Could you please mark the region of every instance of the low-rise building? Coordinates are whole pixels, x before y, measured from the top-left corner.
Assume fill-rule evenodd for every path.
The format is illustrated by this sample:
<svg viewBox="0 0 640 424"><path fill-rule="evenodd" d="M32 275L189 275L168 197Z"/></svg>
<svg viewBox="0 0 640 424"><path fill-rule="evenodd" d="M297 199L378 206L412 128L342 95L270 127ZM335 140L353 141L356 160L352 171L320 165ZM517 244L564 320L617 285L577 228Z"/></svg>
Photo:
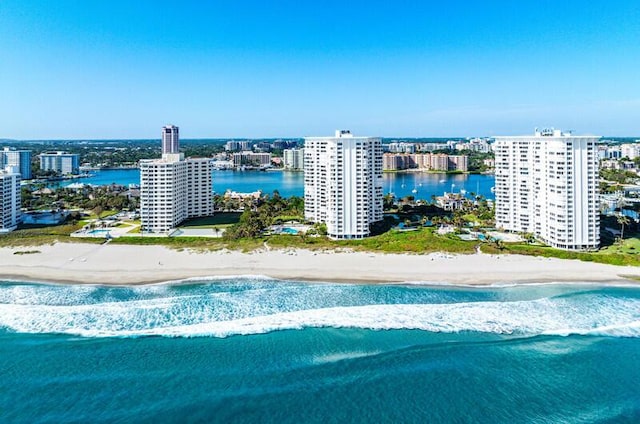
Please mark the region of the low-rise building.
<svg viewBox="0 0 640 424"><path fill-rule="evenodd" d="M241 151L233 154L233 162L235 167L246 166L266 167L270 166L271 162L271 153L255 153L251 151Z"/></svg>
<svg viewBox="0 0 640 424"><path fill-rule="evenodd" d="M446 211L463 210L471 205L470 200L466 198L460 193L449 193L445 192L443 196L436 196L436 204L440 207Z"/></svg>

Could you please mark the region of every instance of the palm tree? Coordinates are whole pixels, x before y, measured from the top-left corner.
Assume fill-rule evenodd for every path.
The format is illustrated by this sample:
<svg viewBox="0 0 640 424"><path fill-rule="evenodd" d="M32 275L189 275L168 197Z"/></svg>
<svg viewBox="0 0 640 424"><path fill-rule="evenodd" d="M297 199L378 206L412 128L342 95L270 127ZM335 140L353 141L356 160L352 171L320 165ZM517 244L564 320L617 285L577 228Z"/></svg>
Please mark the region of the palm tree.
<svg viewBox="0 0 640 424"><path fill-rule="evenodd" d="M628 225L630 221L629 222L629 218L621 213L616 216L617 221L621 226L621 231L620 240L622 241L624 238L624 231L625 225Z"/></svg>
<svg viewBox="0 0 640 424"><path fill-rule="evenodd" d="M440 227L439 226L441 223L441 218L438 216L433 216L431 219L432 224L436 227Z"/></svg>

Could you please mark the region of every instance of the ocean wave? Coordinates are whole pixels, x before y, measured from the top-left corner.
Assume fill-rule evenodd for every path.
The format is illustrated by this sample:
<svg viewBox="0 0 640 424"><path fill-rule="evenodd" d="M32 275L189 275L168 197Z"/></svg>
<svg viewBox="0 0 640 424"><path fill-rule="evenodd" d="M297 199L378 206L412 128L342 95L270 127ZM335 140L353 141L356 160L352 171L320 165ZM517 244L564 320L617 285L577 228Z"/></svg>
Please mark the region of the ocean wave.
<svg viewBox="0 0 640 424"><path fill-rule="evenodd" d="M640 299L611 296L593 293L572 297L553 297L513 301L483 301L448 303L384 304L367 304L371 299L364 295L351 297L355 304L343 306L327 306L329 297L337 297L345 294L341 287L333 287L328 291L304 293L305 287L297 286L269 290L253 287L249 290L237 292L167 293L159 297L146 298L134 289L134 298L118 299L113 292L106 296L97 296L101 301L92 303L85 298L89 295L96 297L95 291L70 289L65 293L78 303L62 302L53 294L36 298L43 303L25 302L26 294L19 291L14 299L20 301L0 304L0 327L7 331L23 333L54 333L93 337L136 337L143 336L198 337L203 336L218 337L267 333L273 331L324 327L390 330L408 329L442 333L473 332L523 336L548 335L566 336L572 334L623 337L640 337Z"/></svg>
<svg viewBox="0 0 640 424"><path fill-rule="evenodd" d="M195 283L205 283L213 281L238 280L257 281L277 281L277 279L269 276L258 274L240 274L236 275L218 275L184 278L186 279L171 280L150 284L148 286L156 286L171 285Z"/></svg>

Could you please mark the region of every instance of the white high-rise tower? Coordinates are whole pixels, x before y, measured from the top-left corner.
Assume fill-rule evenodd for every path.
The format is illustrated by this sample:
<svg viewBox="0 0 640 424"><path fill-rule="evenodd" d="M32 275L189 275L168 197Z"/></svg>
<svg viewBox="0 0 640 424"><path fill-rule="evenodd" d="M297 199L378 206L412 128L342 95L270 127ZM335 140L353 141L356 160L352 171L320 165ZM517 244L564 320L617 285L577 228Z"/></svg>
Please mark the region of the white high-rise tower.
<svg viewBox="0 0 640 424"><path fill-rule="evenodd" d="M370 235L370 224L383 219L382 170L382 147L380 138L364 137L354 137L348 130L336 131L335 137L305 137L304 160L304 172L305 218L310 221L326 223L328 236L335 239L347 239L362 238Z"/></svg>
<svg viewBox="0 0 640 424"><path fill-rule="evenodd" d="M600 137L594 136L575 136L554 129L536 130L534 136L513 136L495 137L495 163L496 227L510 231L531 233L550 246L568 250L590 250L598 248L600 241L600 230L598 196L598 163L596 145Z"/></svg>
<svg viewBox="0 0 640 424"><path fill-rule="evenodd" d="M21 180L19 166L6 166L4 170L0 170L0 233L13 231L17 226L20 220L21 214L21 195L20 182Z"/></svg>
<svg viewBox="0 0 640 424"><path fill-rule="evenodd" d="M172 125L168 125L163 127L162 132L162 154L173 153L179 153L179 127Z"/></svg>
<svg viewBox="0 0 640 424"><path fill-rule="evenodd" d="M209 216L213 214L212 172L213 168L210 158L184 158L184 154L177 153L179 147L177 135L177 127L172 126L175 130L175 142L172 147L169 142L169 147L176 152L164 152L161 159L140 160L140 201L141 227L144 232L165 233L176 227L186 219L196 217ZM163 135L163 152L165 148L165 135L168 127L164 127L162 131Z"/></svg>

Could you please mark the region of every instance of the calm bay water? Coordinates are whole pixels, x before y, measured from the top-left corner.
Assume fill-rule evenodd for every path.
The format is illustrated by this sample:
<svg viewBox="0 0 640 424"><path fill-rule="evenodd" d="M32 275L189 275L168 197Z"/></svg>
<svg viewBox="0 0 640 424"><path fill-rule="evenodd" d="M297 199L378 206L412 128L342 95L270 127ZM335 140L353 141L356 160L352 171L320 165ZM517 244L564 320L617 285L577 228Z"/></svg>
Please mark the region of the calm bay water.
<svg viewBox="0 0 640 424"><path fill-rule="evenodd" d="M11 282L0 285L0 422L263 422L267 423L334 422L448 422L525 423L640 422L640 288L550 284L513 287L458 288L393 285L311 284L254 277L220 279L189 284L124 287L41 285Z"/></svg>
<svg viewBox="0 0 640 424"><path fill-rule="evenodd" d="M384 181L383 189L385 193L391 192L400 197L412 195L419 199L429 200L432 195L441 195L445 191L458 191L463 190L480 194L490 199L494 198L491 188L495 181L493 175L458 175L415 173L398 174L394 173L385 173L383 177ZM304 188L303 172L288 172L272 171L268 172L252 171L228 171L213 171L213 186L215 193L223 193L228 189L239 192L250 192L261 190L265 193L270 193L277 189L283 197L303 196ZM112 170L92 171L92 177L62 182L61 187L77 182L99 185L117 184L124 185L140 183L139 169L129 169L127 170Z"/></svg>

